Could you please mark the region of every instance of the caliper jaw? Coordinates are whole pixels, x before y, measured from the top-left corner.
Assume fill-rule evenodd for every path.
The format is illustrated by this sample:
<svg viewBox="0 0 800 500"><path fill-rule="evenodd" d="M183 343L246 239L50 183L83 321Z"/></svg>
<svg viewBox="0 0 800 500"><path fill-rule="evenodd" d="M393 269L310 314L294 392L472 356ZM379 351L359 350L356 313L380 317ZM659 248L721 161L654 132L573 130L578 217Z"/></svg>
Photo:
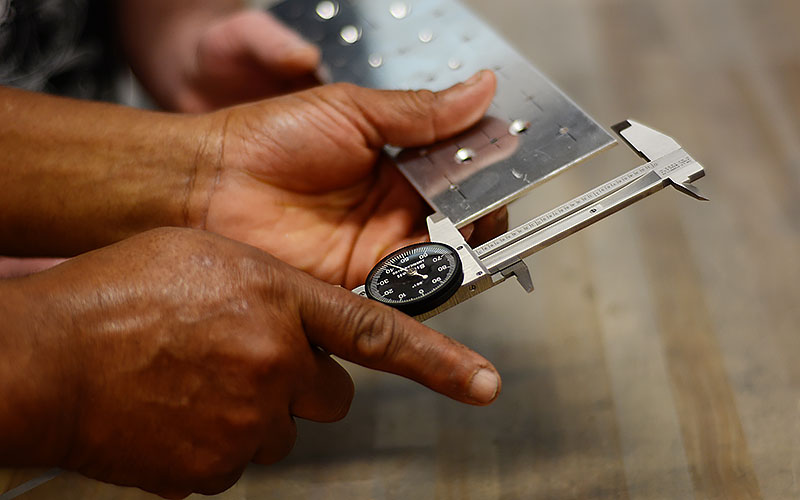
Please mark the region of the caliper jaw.
<svg viewBox="0 0 800 500"><path fill-rule="evenodd" d="M612 126L612 130L620 136L624 142L642 158L648 162L663 158L683 148L673 138L633 120L629 119ZM701 201L710 201L692 183L705 175L705 171L701 168L681 169L669 175L670 184L680 192Z"/></svg>
<svg viewBox="0 0 800 500"><path fill-rule="evenodd" d="M519 282L528 293L533 291L532 279L526 264L521 260L492 275L485 266L475 252L466 241L461 233L450 219L439 213L435 213L427 218L427 222L430 240L434 242L447 244L456 250L461 261L464 274L463 283L455 295L442 305L431 311L415 316L417 320L424 321L501 283L512 276L516 276Z"/></svg>
<svg viewBox="0 0 800 500"><path fill-rule="evenodd" d="M427 218L427 223L430 240L432 242L443 243L451 247L456 250L461 261L464 275L464 285L468 284L489 274L487 270L473 250L467 243L463 236L450 219L437 212Z"/></svg>

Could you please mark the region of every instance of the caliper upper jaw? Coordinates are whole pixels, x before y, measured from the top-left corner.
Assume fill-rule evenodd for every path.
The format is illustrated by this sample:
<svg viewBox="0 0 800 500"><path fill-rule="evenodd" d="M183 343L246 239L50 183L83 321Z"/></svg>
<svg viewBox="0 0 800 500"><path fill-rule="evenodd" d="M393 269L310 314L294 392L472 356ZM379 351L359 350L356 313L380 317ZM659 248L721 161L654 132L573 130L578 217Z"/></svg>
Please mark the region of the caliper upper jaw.
<svg viewBox="0 0 800 500"><path fill-rule="evenodd" d="M629 147L634 150L637 154L648 162L656 160L682 148L673 138L633 120L630 119L619 123L611 127L614 132L618 134Z"/></svg>
<svg viewBox="0 0 800 500"><path fill-rule="evenodd" d="M612 126L612 130L620 136L625 143L641 157L647 161L652 162L683 149L672 137L630 119ZM704 176L705 172L700 164L692 159L693 163L685 168L680 169L669 175L670 184L682 193L701 201L709 201L692 182Z"/></svg>
<svg viewBox="0 0 800 500"><path fill-rule="evenodd" d="M517 280L528 293L533 292L533 281L528 267L521 259L492 276L487 268L450 219L439 213L436 213L428 217L428 233L432 241L449 245L457 250L464 270L464 282L462 286L462 290L453 297L454 304L447 303L449 308L466 299L461 292L466 292L467 298L486 290L504 281L512 276L516 276Z"/></svg>
<svg viewBox="0 0 800 500"><path fill-rule="evenodd" d="M464 274L464 281L458 291L445 303L433 310L414 317L420 321L424 321L501 283L511 276L516 276L521 285L528 291L533 291L533 285L527 266L521 260L492 276L486 267L450 219L439 213L436 213L428 217L427 222L431 241L446 244L452 247L457 251L462 263Z"/></svg>
<svg viewBox="0 0 800 500"><path fill-rule="evenodd" d="M468 244L461 233L450 219L442 214L437 212L427 218L428 229L431 242L443 243L450 246L456 250L461 261L464 274L464 285L471 283L488 275L488 271L472 248Z"/></svg>

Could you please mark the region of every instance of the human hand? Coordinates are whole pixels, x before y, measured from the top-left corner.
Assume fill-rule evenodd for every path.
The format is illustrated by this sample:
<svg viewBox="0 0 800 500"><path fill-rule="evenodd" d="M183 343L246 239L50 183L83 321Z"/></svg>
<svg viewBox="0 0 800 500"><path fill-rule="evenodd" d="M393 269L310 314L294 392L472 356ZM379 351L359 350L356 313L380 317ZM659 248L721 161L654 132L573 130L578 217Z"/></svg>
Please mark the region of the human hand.
<svg viewBox="0 0 800 500"><path fill-rule="evenodd" d="M171 28L160 46L146 48L148 63L142 69L143 82L162 106L175 111L198 113L286 93L319 84L314 75L320 60L319 50L264 10L242 10L227 13L200 15L193 13L177 16L174 23L164 23ZM174 55L161 63L152 62L156 58L163 58L166 53Z"/></svg>
<svg viewBox="0 0 800 500"><path fill-rule="evenodd" d="M197 176L194 199L204 199L202 216L192 217L202 227L267 250L271 254L323 280L351 288L362 283L371 266L395 248L427 239L425 218L431 209L381 152L385 143L405 147L426 145L452 136L470 127L483 116L493 97L497 79L487 70L466 83L438 93L371 90L345 84L330 85L258 103L224 110L212 116L225 132L219 146L219 161L209 170ZM503 209L466 229L473 242L497 235L507 228L507 212Z"/></svg>
<svg viewBox="0 0 800 500"><path fill-rule="evenodd" d="M0 385L8 383L0 407L0 422L8 432L0 449L0 464L27 459L31 465L58 465L104 481L135 486L169 497L181 497L193 492L213 494L231 487L250 461L269 464L285 456L293 446L296 431L293 416L327 423L345 416L354 393L351 379L327 352L371 368L406 376L459 401L480 405L491 403L499 391L499 377L489 362L474 352L394 310L315 279L254 248L209 233L183 229L161 229L140 234L122 242L73 259L57 267L13 283L17 294L2 303L8 305L20 294L30 298L25 307L18 307L32 331L15 337L18 351L8 352L8 359L25 360L25 370L0 371ZM34 442L44 449L39 457L25 455L36 452ZM8 287L0 281L0 293Z"/></svg>

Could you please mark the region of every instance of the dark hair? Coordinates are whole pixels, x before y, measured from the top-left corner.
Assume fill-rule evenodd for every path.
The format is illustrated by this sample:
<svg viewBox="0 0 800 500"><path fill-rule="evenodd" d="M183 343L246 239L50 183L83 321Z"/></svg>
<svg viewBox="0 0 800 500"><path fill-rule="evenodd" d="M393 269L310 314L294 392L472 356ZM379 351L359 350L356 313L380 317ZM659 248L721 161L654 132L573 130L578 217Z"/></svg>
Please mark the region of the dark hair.
<svg viewBox="0 0 800 500"><path fill-rule="evenodd" d="M40 0L34 1L0 0L0 84L15 87L86 99L114 100L114 83L121 65L116 55L111 18L111 2L104 0Z"/></svg>

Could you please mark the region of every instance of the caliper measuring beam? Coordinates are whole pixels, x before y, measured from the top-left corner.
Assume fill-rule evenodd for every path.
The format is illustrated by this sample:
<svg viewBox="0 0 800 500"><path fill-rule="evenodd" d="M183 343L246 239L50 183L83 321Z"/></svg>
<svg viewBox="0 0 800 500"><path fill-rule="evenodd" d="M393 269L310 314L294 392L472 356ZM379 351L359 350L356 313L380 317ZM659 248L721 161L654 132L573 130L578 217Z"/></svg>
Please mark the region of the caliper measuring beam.
<svg viewBox="0 0 800 500"><path fill-rule="evenodd" d="M523 259L668 186L699 200L708 201L691 182L704 176L704 169L672 138L632 120L611 127L646 163L587 192L519 226L475 249L471 248L452 222L440 214L434 214L427 219L431 242L404 248L386 257L372 269L364 286L357 288L354 292L397 308L414 316L421 321L436 315L487 290L513 276L528 293L534 291L531 275Z"/></svg>

